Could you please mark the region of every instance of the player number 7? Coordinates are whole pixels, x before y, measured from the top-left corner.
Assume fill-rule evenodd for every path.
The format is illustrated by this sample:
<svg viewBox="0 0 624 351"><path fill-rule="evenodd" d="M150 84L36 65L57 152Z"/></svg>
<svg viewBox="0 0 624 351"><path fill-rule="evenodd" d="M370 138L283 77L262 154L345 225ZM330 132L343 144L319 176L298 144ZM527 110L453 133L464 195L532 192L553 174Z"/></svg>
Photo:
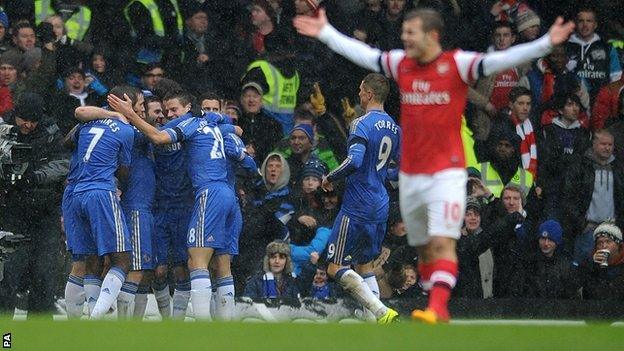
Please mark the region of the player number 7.
<svg viewBox="0 0 624 351"><path fill-rule="evenodd" d="M89 145L85 155L83 159L84 162L88 162L91 156L91 154L96 145L104 133L105 130L101 128L93 127L88 131L89 134L93 134L94 136Z"/></svg>

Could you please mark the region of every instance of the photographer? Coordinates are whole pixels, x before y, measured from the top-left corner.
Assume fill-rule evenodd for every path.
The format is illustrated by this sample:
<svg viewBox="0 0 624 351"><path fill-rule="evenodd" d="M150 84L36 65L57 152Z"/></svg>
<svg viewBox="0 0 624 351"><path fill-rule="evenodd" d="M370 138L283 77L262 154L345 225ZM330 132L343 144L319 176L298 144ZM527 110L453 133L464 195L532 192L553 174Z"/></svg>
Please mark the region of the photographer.
<svg viewBox="0 0 624 351"><path fill-rule="evenodd" d="M7 260L4 267L4 279L0 284L0 309L12 312L15 306L17 292L21 289L29 291L28 308L29 312L48 312L54 308L54 296L58 283L59 256L61 239L59 221L60 190L64 179L68 171L68 161L62 153L58 126L44 115L43 99L37 94L27 92L22 94L16 105L14 113L5 121L16 126L17 142L28 144L31 148L16 165L3 165L4 174L0 185L4 200L0 209L0 229L29 237L30 241L17 249Z"/></svg>

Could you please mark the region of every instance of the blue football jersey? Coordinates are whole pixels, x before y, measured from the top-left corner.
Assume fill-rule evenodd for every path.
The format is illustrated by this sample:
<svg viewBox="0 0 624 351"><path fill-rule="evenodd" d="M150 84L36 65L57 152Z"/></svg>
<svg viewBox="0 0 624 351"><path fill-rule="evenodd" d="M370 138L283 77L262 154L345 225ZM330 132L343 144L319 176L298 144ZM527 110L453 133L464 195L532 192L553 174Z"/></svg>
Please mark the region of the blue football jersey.
<svg viewBox="0 0 624 351"><path fill-rule="evenodd" d="M155 201L156 207L161 208L182 207L192 205L193 199L193 190L188 172L187 156L180 141L172 144L158 145L154 146L155 167L156 177L156 188ZM169 122L160 129L174 128L179 124L193 117L190 112Z"/></svg>
<svg viewBox="0 0 624 351"><path fill-rule="evenodd" d="M247 154L244 142L235 133L228 133L224 135L224 147L228 162L227 163L227 175L228 183L233 189L235 186L237 169L241 168L248 172L257 172L257 167L255 161Z"/></svg>
<svg viewBox="0 0 624 351"><path fill-rule="evenodd" d="M183 142L185 151L188 158L188 170L191 180L192 185L196 192L200 192L207 188L215 182L220 182L227 183L227 165L222 131L216 123L212 123L209 118L201 117L194 117L184 121L173 128L168 128L164 130L170 135L172 142ZM232 125L224 125L225 129L230 133L233 129Z"/></svg>
<svg viewBox="0 0 624 351"><path fill-rule="evenodd" d="M78 155L80 162L78 166L79 170L74 191L79 192L90 190L102 190L115 191L117 187L114 180L114 174L120 165L130 166L134 136L133 129L130 125L114 119L102 119L86 123L80 129L77 147Z"/></svg>
<svg viewBox="0 0 624 351"><path fill-rule="evenodd" d="M127 186L122 191L121 203L123 208L128 209L142 209L151 210L153 203L156 184L155 169L155 165L152 158L153 154L153 148L147 137L134 127L134 144L132 152L132 161L130 167L130 172Z"/></svg>
<svg viewBox="0 0 624 351"><path fill-rule="evenodd" d="M69 171L66 179L67 183L65 189L66 192L73 192L75 185L79 175L79 167L81 163L77 146L72 152L69 167ZM80 132L80 127L76 129L73 138L75 142L78 140L78 135Z"/></svg>
<svg viewBox="0 0 624 351"><path fill-rule="evenodd" d="M351 141L355 138L360 138L366 141L366 149L361 166L346 178L346 185L342 208L347 214L366 221L375 222L383 222L387 220L389 199L385 185L388 173L388 166L391 160L398 160L401 134L401 130L397 123L386 113L382 111L371 111L353 122L347 144L351 146Z"/></svg>

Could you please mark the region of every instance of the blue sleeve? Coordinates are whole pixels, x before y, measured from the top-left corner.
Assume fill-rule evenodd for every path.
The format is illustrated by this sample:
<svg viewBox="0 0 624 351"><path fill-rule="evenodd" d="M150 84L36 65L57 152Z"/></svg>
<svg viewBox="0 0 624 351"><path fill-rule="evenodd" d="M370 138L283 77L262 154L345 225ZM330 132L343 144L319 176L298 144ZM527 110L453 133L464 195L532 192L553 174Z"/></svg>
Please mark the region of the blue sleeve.
<svg viewBox="0 0 624 351"><path fill-rule="evenodd" d="M235 133L235 128L233 125L229 124L218 124L218 126L217 126L220 130L222 135L231 134Z"/></svg>
<svg viewBox="0 0 624 351"><path fill-rule="evenodd" d="M353 140L349 148L347 158L343 161L341 165L333 171L326 178L331 182L344 178L351 174L361 166L363 161L366 150L366 146L356 140L355 143Z"/></svg>
<svg viewBox="0 0 624 351"><path fill-rule="evenodd" d="M232 126L233 122L232 118L224 114L213 112L209 112L202 115L207 121L211 123L222 124L228 124Z"/></svg>
<svg viewBox="0 0 624 351"><path fill-rule="evenodd" d="M329 239L331 232L330 228L324 227L319 227L316 231L316 235L312 240L309 245L301 246L294 245L290 244L291 250L291 256L293 259L293 261L299 262L303 262L309 260L309 257L312 252L317 252L320 254L324 251Z"/></svg>
<svg viewBox="0 0 624 351"><path fill-rule="evenodd" d="M197 118L191 118L183 121L172 128L168 128L164 129L169 135L171 139L172 143L179 142L188 139L194 135L197 131L198 126L198 122Z"/></svg>
<svg viewBox="0 0 624 351"><path fill-rule="evenodd" d="M622 74L622 68L620 64L619 59L616 48L615 47L611 47L610 56L610 81L612 82L616 81L620 79Z"/></svg>
<svg viewBox="0 0 624 351"><path fill-rule="evenodd" d="M231 133L227 133L229 134L224 134L224 147L226 155L229 159L239 162L245 157L245 147L242 143L237 136Z"/></svg>
<svg viewBox="0 0 624 351"><path fill-rule="evenodd" d="M130 166L132 159L132 152L134 141L134 131L130 126L124 125L121 130L121 134L122 142L120 151L119 160L119 165Z"/></svg>
<svg viewBox="0 0 624 351"><path fill-rule="evenodd" d="M92 76L94 79L89 86L92 89L100 96L104 96L108 92L108 88L97 78L94 76Z"/></svg>
<svg viewBox="0 0 624 351"><path fill-rule="evenodd" d="M258 169L257 165L255 161L252 157L247 154L245 154L245 156L243 160L239 164L246 172L256 174L258 173Z"/></svg>

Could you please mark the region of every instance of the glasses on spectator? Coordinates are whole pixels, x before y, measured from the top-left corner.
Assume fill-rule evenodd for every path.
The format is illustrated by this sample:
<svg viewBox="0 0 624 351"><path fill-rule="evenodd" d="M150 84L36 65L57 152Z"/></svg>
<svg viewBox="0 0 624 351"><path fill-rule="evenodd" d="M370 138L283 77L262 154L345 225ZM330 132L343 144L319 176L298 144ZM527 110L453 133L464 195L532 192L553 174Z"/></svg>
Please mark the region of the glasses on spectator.
<svg viewBox="0 0 624 351"><path fill-rule="evenodd" d="M156 74L151 73L147 73L143 76L150 78L154 78L156 77L160 78L164 77L164 74L160 73Z"/></svg>

